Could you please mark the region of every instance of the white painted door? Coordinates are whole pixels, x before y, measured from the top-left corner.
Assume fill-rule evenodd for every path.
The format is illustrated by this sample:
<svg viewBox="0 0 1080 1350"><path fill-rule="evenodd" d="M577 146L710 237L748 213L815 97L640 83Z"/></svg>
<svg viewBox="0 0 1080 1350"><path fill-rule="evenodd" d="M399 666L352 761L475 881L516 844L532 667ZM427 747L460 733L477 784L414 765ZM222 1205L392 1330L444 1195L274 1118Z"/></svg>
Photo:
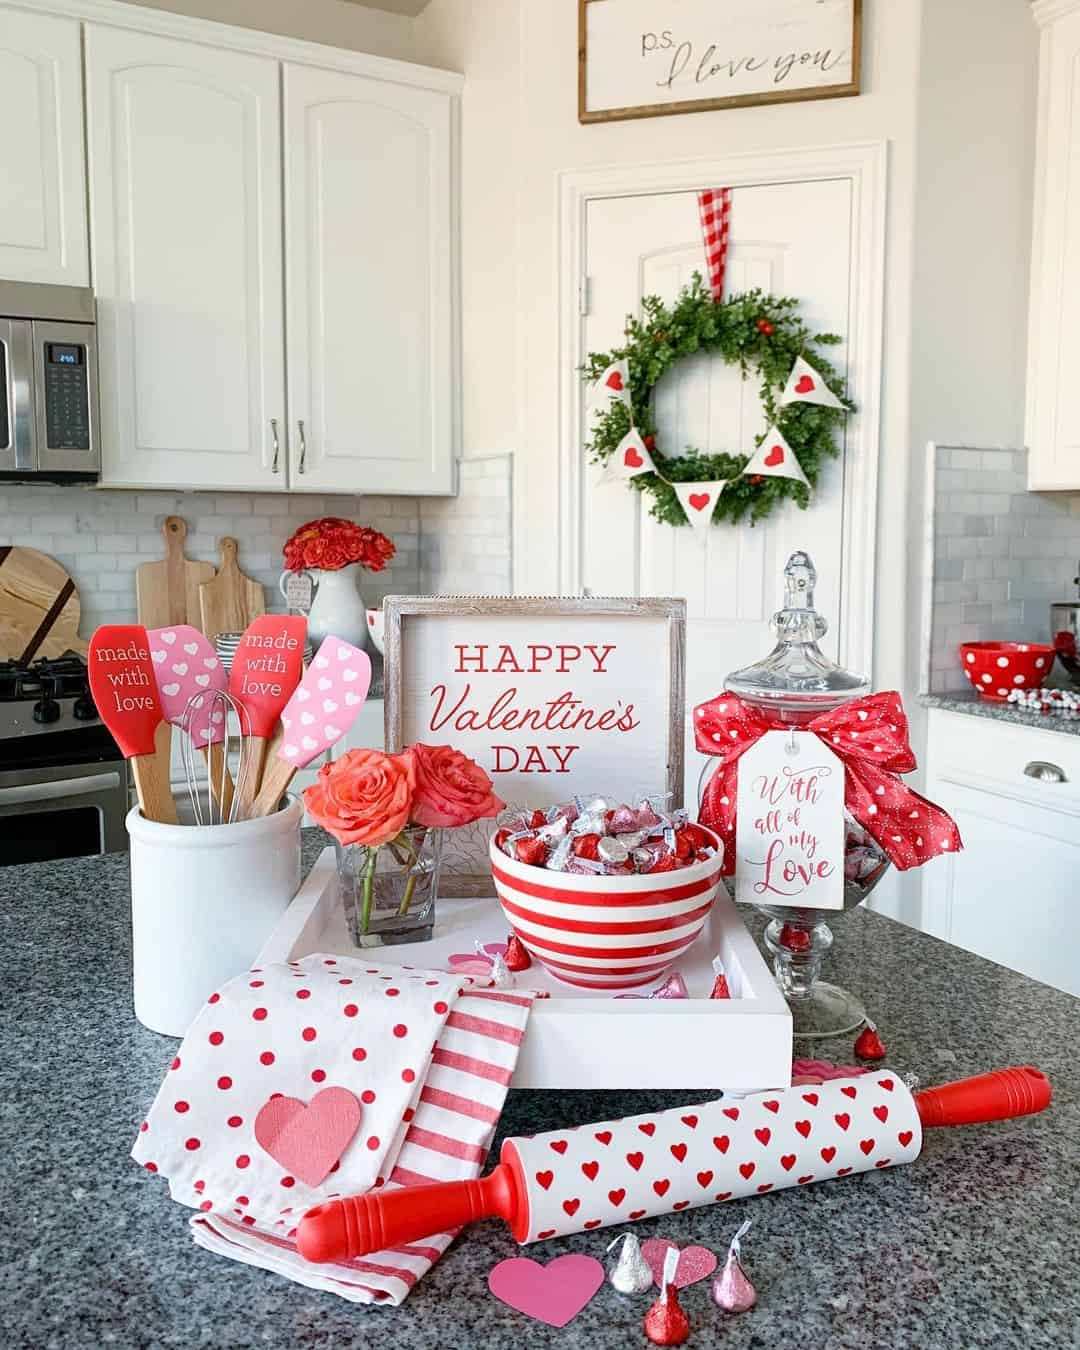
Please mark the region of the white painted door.
<svg viewBox="0 0 1080 1350"><path fill-rule="evenodd" d="M640 495L619 484L600 485L600 471L583 460L582 582L592 595L684 596L688 602L687 710L720 690L726 674L766 654L774 643L768 622L782 600L782 572L787 556L798 547L811 553L819 573L817 606L833 627L822 646L835 657L842 577L844 461L828 461L807 512L789 503L759 525L716 525L705 535L653 522ZM800 298L802 315L812 330L848 335L851 263L851 183L840 177L834 180L736 188L733 194L727 294L754 288ZM605 351L621 344L627 311L639 312L639 297L655 293L670 301L696 270L707 274L696 193L674 192L590 201L587 222L588 317L585 321L585 351ZM754 434L766 430L755 383L716 357L704 355L679 364L655 389L659 448L667 453L673 448L751 453ZM692 802L702 761L687 739L687 794ZM845 370L846 345L827 349L830 361Z"/></svg>
<svg viewBox="0 0 1080 1350"><path fill-rule="evenodd" d="M286 185L286 264L291 486L331 492L448 493L454 488L455 407L452 281L451 98L445 94L370 80L356 75L286 64L284 70Z"/></svg>
<svg viewBox="0 0 1080 1350"><path fill-rule="evenodd" d="M80 24L77 20L17 10L0 10L0 187L0 279L87 286L89 282L87 235Z"/></svg>
<svg viewBox="0 0 1080 1350"><path fill-rule="evenodd" d="M104 482L110 485L279 490L286 486L279 67L276 61L199 44L88 24L86 33L93 276L98 301Z"/></svg>

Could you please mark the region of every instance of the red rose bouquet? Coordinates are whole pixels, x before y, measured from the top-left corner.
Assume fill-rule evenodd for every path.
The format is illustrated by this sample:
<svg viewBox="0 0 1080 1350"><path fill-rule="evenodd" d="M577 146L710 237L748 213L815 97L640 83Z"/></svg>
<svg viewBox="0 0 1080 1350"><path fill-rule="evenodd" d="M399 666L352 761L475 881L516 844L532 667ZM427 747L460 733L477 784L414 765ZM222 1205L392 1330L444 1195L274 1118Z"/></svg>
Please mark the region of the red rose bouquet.
<svg viewBox="0 0 1080 1350"><path fill-rule="evenodd" d="M286 566L291 572L310 568L333 572L357 562L368 571L382 571L395 554L395 546L389 538L378 531L342 518L328 517L306 523L296 530L286 543L283 552Z"/></svg>

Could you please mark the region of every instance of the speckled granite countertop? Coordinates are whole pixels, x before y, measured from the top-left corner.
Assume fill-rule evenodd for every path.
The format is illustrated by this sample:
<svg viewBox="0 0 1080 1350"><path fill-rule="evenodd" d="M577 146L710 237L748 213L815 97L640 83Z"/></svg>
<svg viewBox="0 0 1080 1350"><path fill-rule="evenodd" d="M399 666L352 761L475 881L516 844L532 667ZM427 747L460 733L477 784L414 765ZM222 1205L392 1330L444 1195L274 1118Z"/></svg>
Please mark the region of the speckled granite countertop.
<svg viewBox="0 0 1080 1350"><path fill-rule="evenodd" d="M1080 717L1028 710L1011 703L989 701L972 692L963 691L949 694L921 694L918 699L922 706L1048 731L1080 736Z"/></svg>
<svg viewBox="0 0 1080 1350"><path fill-rule="evenodd" d="M131 1010L127 857L116 856L0 870L0 903L8 965L2 993L2 1188L6 1249L0 1268L0 1345L6 1350L115 1347L332 1348L364 1344L399 1350L508 1350L517 1346L617 1350L648 1345L640 1326L647 1299L626 1302L606 1287L564 1331L527 1321L486 1294L485 1272L516 1249L502 1224L487 1222L469 1229L399 1310L361 1308L205 1253L188 1238L185 1213L127 1157L137 1127L176 1045L141 1028ZM743 1251L761 1300L752 1313L726 1321L711 1305L706 1281L683 1295L693 1325L690 1346L898 1350L1070 1347L1080 1345L1080 1263L1076 1258L1076 1196L1080 1193L1079 1002L861 909L838 921L833 974L863 994L890 1048L892 1064L930 1084L1012 1063L1037 1062L1053 1079L1056 1103L1043 1117L959 1131L932 1131L916 1165L640 1224L637 1231L722 1250L743 1218L755 1220ZM697 1093L511 1093L502 1127L518 1134L701 1098ZM613 1230L557 1241L529 1253L544 1259L573 1250L602 1257ZM851 1048L847 1040L821 1049L846 1062ZM310 864L320 843L309 837L304 850Z"/></svg>

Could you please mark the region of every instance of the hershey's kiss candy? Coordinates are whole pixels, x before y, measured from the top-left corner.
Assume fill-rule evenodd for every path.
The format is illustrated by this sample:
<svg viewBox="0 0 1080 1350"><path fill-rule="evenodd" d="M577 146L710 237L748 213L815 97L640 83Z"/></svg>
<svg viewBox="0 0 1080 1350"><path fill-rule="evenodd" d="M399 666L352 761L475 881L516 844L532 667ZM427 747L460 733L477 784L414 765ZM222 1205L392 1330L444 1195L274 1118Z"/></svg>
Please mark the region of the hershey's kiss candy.
<svg viewBox="0 0 1080 1350"><path fill-rule="evenodd" d="M608 1277L613 1289L622 1294L640 1294L650 1289L653 1281L652 1271L641 1254L639 1241L635 1234L627 1232L614 1240L606 1250L611 1251L619 1242L623 1244L616 1262L609 1269Z"/></svg>
<svg viewBox="0 0 1080 1350"><path fill-rule="evenodd" d="M887 1052L879 1036L875 1025L868 1020L866 1026L855 1041L854 1048L854 1054L861 1059L873 1061L880 1061L886 1058Z"/></svg>
<svg viewBox="0 0 1080 1350"><path fill-rule="evenodd" d="M683 977L676 971L666 981L649 995L649 999L688 999L688 990Z"/></svg>
<svg viewBox="0 0 1080 1350"><path fill-rule="evenodd" d="M492 982L495 987L512 987L515 983L514 978L502 954L496 952L492 957L492 969L491 974Z"/></svg>
<svg viewBox="0 0 1080 1350"><path fill-rule="evenodd" d="M741 1240L752 1225L747 1221L739 1229L731 1241L727 1257L722 1269L715 1277L712 1284L712 1297L717 1306L730 1313L740 1313L751 1309L757 1302L756 1290L741 1265Z"/></svg>
<svg viewBox="0 0 1080 1350"><path fill-rule="evenodd" d="M526 949L515 932L508 935L505 963L508 970L514 972L526 970L531 967L531 959Z"/></svg>
<svg viewBox="0 0 1080 1350"><path fill-rule="evenodd" d="M714 974L714 983L710 995L710 999L731 999L731 994L723 964L720 958L716 957L711 964Z"/></svg>
<svg viewBox="0 0 1080 1350"><path fill-rule="evenodd" d="M597 851L599 859L607 863L617 864L625 862L629 855L627 847L618 839L612 836L605 836L600 838L597 844Z"/></svg>
<svg viewBox="0 0 1080 1350"><path fill-rule="evenodd" d="M644 1316L644 1330L649 1340L658 1345L680 1345L688 1339L690 1330L689 1319L681 1307L674 1281L680 1252L676 1246L666 1251L662 1276L662 1291L660 1296Z"/></svg>

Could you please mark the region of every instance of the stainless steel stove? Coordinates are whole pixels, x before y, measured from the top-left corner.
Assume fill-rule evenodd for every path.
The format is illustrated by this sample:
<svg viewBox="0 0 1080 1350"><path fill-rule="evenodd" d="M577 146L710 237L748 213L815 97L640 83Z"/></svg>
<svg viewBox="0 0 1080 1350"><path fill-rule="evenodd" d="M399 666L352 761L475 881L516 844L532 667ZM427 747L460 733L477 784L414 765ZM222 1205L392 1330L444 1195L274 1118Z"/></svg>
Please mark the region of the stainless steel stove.
<svg viewBox="0 0 1080 1350"><path fill-rule="evenodd" d="M0 865L120 851L128 846L124 820L129 800L128 767L106 727L101 723L89 692L85 661L73 653L60 658L32 662L0 661Z"/></svg>

